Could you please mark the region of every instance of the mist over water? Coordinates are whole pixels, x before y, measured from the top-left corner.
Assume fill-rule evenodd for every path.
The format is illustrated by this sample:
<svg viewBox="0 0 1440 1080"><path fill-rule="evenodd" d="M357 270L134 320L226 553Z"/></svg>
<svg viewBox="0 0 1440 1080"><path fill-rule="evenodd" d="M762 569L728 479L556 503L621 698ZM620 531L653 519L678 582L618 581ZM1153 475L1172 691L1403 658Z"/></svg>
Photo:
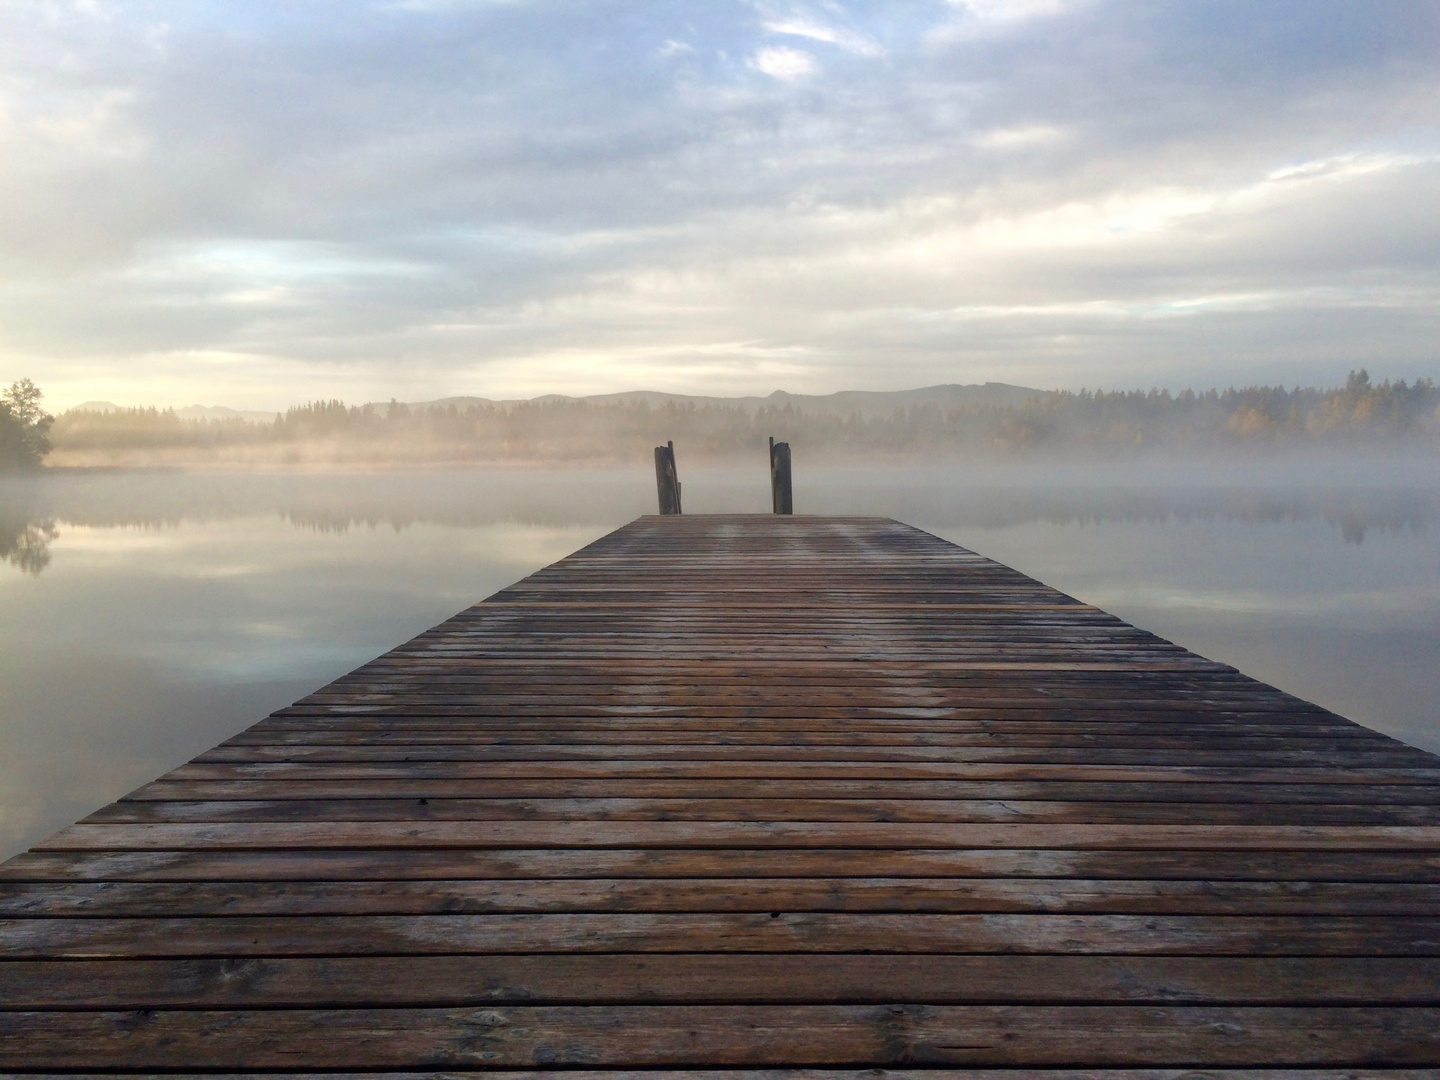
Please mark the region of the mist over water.
<svg viewBox="0 0 1440 1080"><path fill-rule="evenodd" d="M440 620L654 507L654 473L640 469L305 473L63 472L0 481L0 779L0 855L12 854ZM1155 460L1140 467L1031 465L826 469L797 451L795 501L798 512L878 514L897 517L1003 562L1196 651L1426 749L1440 750L1440 473L1432 456L1277 460L1244 466ZM770 502L763 453L754 468L688 468L680 448L686 512L765 512Z"/></svg>

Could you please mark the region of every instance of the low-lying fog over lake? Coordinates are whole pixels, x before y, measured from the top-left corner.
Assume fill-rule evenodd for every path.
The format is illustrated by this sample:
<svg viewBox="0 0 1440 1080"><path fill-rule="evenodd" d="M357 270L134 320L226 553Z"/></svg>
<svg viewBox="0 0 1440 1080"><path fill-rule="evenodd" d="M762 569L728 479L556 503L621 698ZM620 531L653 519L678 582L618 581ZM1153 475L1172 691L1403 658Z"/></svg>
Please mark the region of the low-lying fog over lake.
<svg viewBox="0 0 1440 1080"><path fill-rule="evenodd" d="M636 470L307 473L61 472L0 480L0 820L0 857L14 853L488 594L655 507L654 473ZM796 449L796 512L882 514L899 518L1001 561L1191 649L1426 749L1440 751L1440 476L1432 457L1310 460L1220 467L1153 462L1145 466L820 469ZM765 511L770 496L763 456L755 468L688 468L680 455L686 512Z"/></svg>

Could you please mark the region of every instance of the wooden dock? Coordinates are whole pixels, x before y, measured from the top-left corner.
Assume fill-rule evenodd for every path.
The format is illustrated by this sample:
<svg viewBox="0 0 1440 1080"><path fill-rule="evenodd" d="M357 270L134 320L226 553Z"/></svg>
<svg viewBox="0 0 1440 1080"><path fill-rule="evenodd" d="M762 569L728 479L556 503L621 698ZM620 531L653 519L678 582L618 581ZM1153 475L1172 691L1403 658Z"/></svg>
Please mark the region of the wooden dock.
<svg viewBox="0 0 1440 1080"><path fill-rule="evenodd" d="M221 1072L626 1071L741 1077L745 1070L804 1069L803 1077L916 1076L1163 1078L1266 1069L1329 1077L1440 1075L1440 760L1181 649L1009 569L900 523L875 518L713 516L642 518L406 643L0 867L0 1070Z"/></svg>

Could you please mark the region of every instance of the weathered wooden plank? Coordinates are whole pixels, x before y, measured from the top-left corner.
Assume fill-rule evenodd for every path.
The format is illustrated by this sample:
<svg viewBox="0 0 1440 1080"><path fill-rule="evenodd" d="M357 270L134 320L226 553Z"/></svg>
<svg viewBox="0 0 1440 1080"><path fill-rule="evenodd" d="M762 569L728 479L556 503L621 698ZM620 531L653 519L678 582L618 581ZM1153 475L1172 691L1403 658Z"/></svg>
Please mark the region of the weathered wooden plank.
<svg viewBox="0 0 1440 1080"><path fill-rule="evenodd" d="M466 880L636 877L640 878L845 877L959 878L980 877L1251 881L1419 883L1440 881L1440 853L1347 851L1138 851L802 849L394 849L303 849L29 852L0 865L0 882L147 881Z"/></svg>
<svg viewBox="0 0 1440 1080"><path fill-rule="evenodd" d="M799 1068L735 1069L712 1070L687 1068L683 1072L647 1068L642 1070L546 1069L486 1069L487 1073L519 1080L1440 1080L1440 1070L1417 1068L1248 1068L1241 1070L1223 1068L1181 1069L1130 1068L1085 1070L1033 1068L993 1070L968 1068L961 1071L929 1067L918 1069L871 1068L866 1070ZM308 1071L225 1073L166 1072L161 1074L134 1072L126 1074L141 1080L158 1080L204 1076L216 1080L252 1080L271 1077L305 1077L320 1080L473 1080L474 1071L457 1072L433 1069L422 1072L386 1071L382 1073L355 1071L340 1073ZM54 1074L2 1073L7 1080L41 1080ZM107 1076L111 1074L69 1072L76 1078Z"/></svg>
<svg viewBox="0 0 1440 1080"><path fill-rule="evenodd" d="M1176 737L1154 732L1094 732L1077 724L1062 732L988 730L956 735L872 736L857 732L853 741L847 741L842 733L792 735L774 731L765 735L717 733L707 736L653 730L646 741L650 746L751 748L787 752L800 748L832 750L837 747L882 751L920 749L949 752L938 756L966 758L971 747L1100 747L1110 749L1203 749L1220 744L1231 750L1322 749L1344 757L1349 750L1359 754L1384 744L1325 731L1267 732L1190 731ZM348 733L340 737L315 732L267 741L232 741L206 755L203 760L262 760L268 757L291 760L335 754L332 760L354 760L359 752L378 758L383 754L443 753L446 760L461 760L473 752L517 748L584 748L626 750L617 733L599 732L583 737L562 731L508 732L500 735L454 730L439 736L389 727L383 734Z"/></svg>
<svg viewBox="0 0 1440 1080"><path fill-rule="evenodd" d="M975 780L979 779L1137 781L1387 785L1410 783L1429 786L1436 783L1433 768L1379 768L1335 764L1279 768L1138 764L1085 764L960 762L749 761L643 761L617 758L603 761L492 762L300 763L185 764L165 775L170 780L223 780L253 778L302 780L416 778L603 778L620 776L654 778L796 778L918 780Z"/></svg>
<svg viewBox="0 0 1440 1080"><path fill-rule="evenodd" d="M1056 954L1440 957L1440 916L1401 917L983 914L985 915L774 913L355 916L132 918L49 918L0 920L7 957L16 959L214 956L387 955L624 952L834 953L839 952Z"/></svg>
<svg viewBox="0 0 1440 1080"><path fill-rule="evenodd" d="M1015 849L1038 848L1089 850L1344 850L1440 852L1440 826L1085 824L1044 824L739 821L487 821L483 822L410 820L402 822L265 822L154 824L75 824L35 846L34 851L95 850L341 848L349 847L510 848L667 848L702 847Z"/></svg>
<svg viewBox="0 0 1440 1080"><path fill-rule="evenodd" d="M944 1066L976 1066L987 1080L1182 1080L1182 1076L1440 1078L1440 1051L1440 761L1208 661L1011 571L897 523L860 518L645 518L420 635L0 868L0 1069L259 1070L491 1069L539 1077L549 1065L588 1066L590 1077L721 1080L960 1080Z"/></svg>
<svg viewBox="0 0 1440 1080"><path fill-rule="evenodd" d="M332 881L188 883L12 884L0 892L0 917L129 917L164 912L171 916L218 915L528 913L557 912L756 912L1025 913L1029 912L1374 916L1379 915L1433 916L1440 911L1440 883L1182 881L1061 878L722 878L639 878Z"/></svg>
<svg viewBox="0 0 1440 1080"><path fill-rule="evenodd" d="M1413 758L1363 744L1322 739L1213 739L1169 740L1157 737L1153 746L1127 745L1096 739L1001 739L997 737L949 745L901 744L849 747L798 742L736 745L723 742L627 744L611 746L586 742L410 744L393 740L376 745L256 745L219 747L194 759L198 763L318 762L343 764L373 761L508 761L603 760L615 755L632 760L735 761L851 761L874 762L947 761L1020 761L1102 763L1217 763L1222 765L1310 763L1350 765L1408 764Z"/></svg>
<svg viewBox="0 0 1440 1080"><path fill-rule="evenodd" d="M422 717L371 722L353 718L342 726L309 720L277 720L257 726L220 744L224 746L345 745L378 744L542 743L559 739L575 743L604 744L632 742L642 735L647 741L688 743L707 742L735 745L901 745L960 746L1002 739L1080 738L1093 739L1167 737L1163 719L1152 715L1137 720L1068 718L1057 722L1052 713L1044 719L987 718L847 719L842 729L832 720L776 718L763 722L749 718L686 720L639 716L626 719L624 731L616 730L616 720L569 717L559 721L459 717L440 721ZM1368 741L1372 736L1349 726L1298 720L1273 723L1252 718L1210 722L1189 716L1171 725L1186 737L1235 736L1249 740L1294 738Z"/></svg>
<svg viewBox="0 0 1440 1080"><path fill-rule="evenodd" d="M1248 812L1250 804L1317 806L1395 805L1407 807L1440 805L1440 785L1208 783L1151 781L853 780L822 778L591 778L488 778L484 781L431 779L409 780L157 780L130 793L113 806L170 801L417 799L473 798L504 799L786 799L881 800L888 802L971 800L1087 804L1094 802L1211 803Z"/></svg>
<svg viewBox="0 0 1440 1080"><path fill-rule="evenodd" d="M379 987L390 1005L438 1007L495 1004L698 1004L765 1003L854 1004L1139 1003L1259 1005L1440 1005L1440 965L1430 958L849 955L602 954L598 955L309 957L236 959L12 961L0 963L0 1010L357 1007L374 1004Z"/></svg>
<svg viewBox="0 0 1440 1080"><path fill-rule="evenodd" d="M87 824L205 822L462 820L467 821L537 821L542 820L641 821L976 822L1137 823L1349 825L1440 825L1440 806L1278 804L1265 807L1219 803L1070 802L1029 800L697 799L576 798L508 799L387 798L382 790L369 799L126 801L112 805L84 819Z"/></svg>
<svg viewBox="0 0 1440 1080"><path fill-rule="evenodd" d="M417 1065L503 1067L608 1063L621 1066L873 1064L1115 1066L1207 1064L1225 1066L1432 1065L1440 1060L1440 1011L1432 1007L1360 1008L1065 1006L690 1006L494 1006L485 1008L321 1010L0 1013L0 1037L14 1068L64 1068L79 1058L91 1067L156 1068L182 1060L189 1068L218 1068L240 1060L251 1068L293 1068L297 1061L322 1059L329 1068L413 1068Z"/></svg>

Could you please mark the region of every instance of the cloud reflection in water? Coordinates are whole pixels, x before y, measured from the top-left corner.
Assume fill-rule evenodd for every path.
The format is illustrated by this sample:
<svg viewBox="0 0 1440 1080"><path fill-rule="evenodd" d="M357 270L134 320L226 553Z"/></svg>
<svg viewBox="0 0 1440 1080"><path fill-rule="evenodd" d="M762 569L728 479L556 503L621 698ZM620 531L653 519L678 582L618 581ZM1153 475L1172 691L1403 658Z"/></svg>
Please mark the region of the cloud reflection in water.
<svg viewBox="0 0 1440 1080"><path fill-rule="evenodd" d="M250 474L80 473L0 481L0 638L0 854L13 853L501 587L653 508L653 477L643 471L517 471L505 473ZM904 519L1009 564L1187 647L1419 745L1440 750L1440 533L1440 485L1330 473L1315 476L1113 475L1076 483L1055 474L977 473L953 467L903 471L798 471L795 502L802 511L886 514ZM768 498L762 471L684 470L687 511L764 511Z"/></svg>

